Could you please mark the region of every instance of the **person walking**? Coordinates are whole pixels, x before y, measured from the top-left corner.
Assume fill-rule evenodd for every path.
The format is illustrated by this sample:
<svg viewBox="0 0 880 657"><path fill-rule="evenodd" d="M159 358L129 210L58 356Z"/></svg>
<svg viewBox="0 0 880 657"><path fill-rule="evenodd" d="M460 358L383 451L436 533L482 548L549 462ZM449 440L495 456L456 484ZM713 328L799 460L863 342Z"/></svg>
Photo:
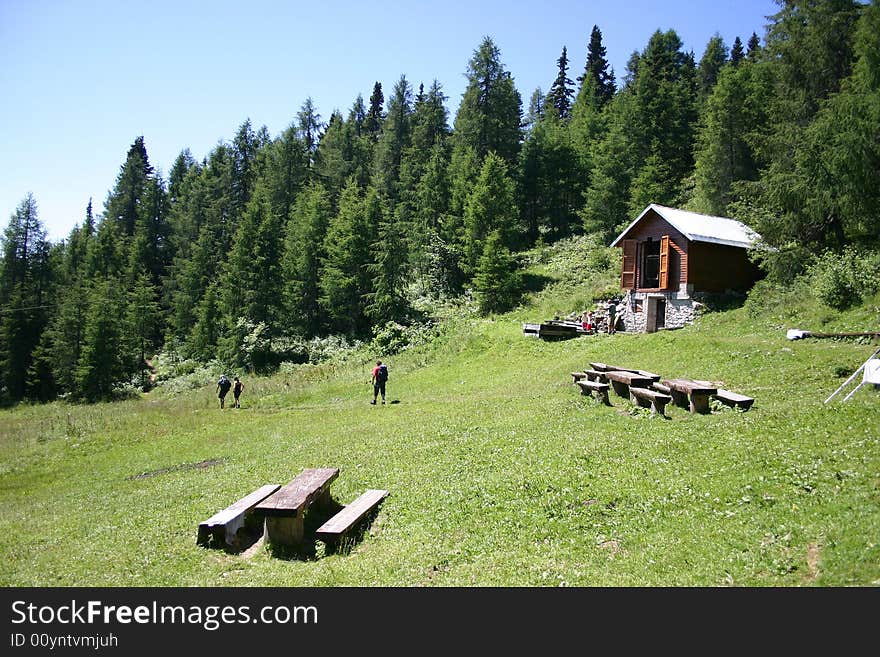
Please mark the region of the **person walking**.
<svg viewBox="0 0 880 657"><path fill-rule="evenodd" d="M222 374L217 384L217 391L220 407L222 410L225 406L225 397L229 391L232 385L228 378L225 374Z"/></svg>
<svg viewBox="0 0 880 657"><path fill-rule="evenodd" d="M373 398L370 404L375 405L378 397L381 393L382 405L386 404L386 384L388 377L387 365L383 364L381 360L377 360L376 365L373 369L371 378L373 385Z"/></svg>
<svg viewBox="0 0 880 657"><path fill-rule="evenodd" d="M240 404L239 399L244 387L238 376L235 376L232 390L234 397L234 408L240 408Z"/></svg>
<svg viewBox="0 0 880 657"><path fill-rule="evenodd" d="M608 303L608 309L607 307L608 317L608 333L612 334L616 332L615 328L616 322L616 315L617 307L615 299L611 299Z"/></svg>

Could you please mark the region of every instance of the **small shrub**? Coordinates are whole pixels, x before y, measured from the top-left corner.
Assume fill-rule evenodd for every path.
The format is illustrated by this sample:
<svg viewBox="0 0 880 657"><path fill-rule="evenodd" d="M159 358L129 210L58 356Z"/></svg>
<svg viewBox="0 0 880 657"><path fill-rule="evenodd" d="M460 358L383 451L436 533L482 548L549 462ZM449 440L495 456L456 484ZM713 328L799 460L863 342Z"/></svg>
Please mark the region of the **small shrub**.
<svg viewBox="0 0 880 657"><path fill-rule="evenodd" d="M868 254L848 246L841 252L825 251L810 268L810 275L815 296L825 305L836 310L844 310L858 304L865 298L873 294L880 286L880 257L876 254Z"/></svg>

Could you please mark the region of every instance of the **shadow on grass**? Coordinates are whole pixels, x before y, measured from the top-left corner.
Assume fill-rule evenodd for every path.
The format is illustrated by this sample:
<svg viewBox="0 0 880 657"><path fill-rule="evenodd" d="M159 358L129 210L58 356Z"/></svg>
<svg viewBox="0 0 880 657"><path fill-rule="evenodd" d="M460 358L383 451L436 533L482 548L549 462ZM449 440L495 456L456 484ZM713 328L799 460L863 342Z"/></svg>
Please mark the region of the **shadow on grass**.
<svg viewBox="0 0 880 657"><path fill-rule="evenodd" d="M527 272L522 274L522 291L529 293L536 293L541 291L555 279L544 275Z"/></svg>

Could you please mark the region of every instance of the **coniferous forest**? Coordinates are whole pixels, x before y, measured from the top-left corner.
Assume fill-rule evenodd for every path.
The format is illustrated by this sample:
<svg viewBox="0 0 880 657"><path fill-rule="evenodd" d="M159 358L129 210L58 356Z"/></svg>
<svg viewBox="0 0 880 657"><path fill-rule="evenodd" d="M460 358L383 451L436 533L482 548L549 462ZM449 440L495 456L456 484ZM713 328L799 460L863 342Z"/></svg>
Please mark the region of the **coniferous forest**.
<svg viewBox="0 0 880 657"><path fill-rule="evenodd" d="M13 212L0 242L0 402L111 399L123 386L147 386L149 359L158 352L253 372L269 372L285 361L308 360L305 342L321 335L366 340L391 322L410 325L426 321L420 300L474 297L483 313L504 312L518 301L517 254L538 244L590 233L606 245L651 202L736 218L756 229L765 243L759 262L770 280L783 284L829 253L852 264L877 251L880 234L880 3L849 0L781 0L762 38L756 32L728 44L715 35L698 59L672 30L655 32L641 51L632 53L622 76L610 69L599 25L573 50L563 46L557 62L547 62L548 91L535 90L525 102L497 46L486 36L466 63L467 86L453 117L441 83L398 79L390 89L376 81L367 100L357 94L349 110L322 117L310 97L285 130L276 137L246 121L200 161L185 147L165 177L152 166L145 137L134 138L102 208L89 202L80 221L65 240L51 244L38 216L38 200L28 194Z"/></svg>

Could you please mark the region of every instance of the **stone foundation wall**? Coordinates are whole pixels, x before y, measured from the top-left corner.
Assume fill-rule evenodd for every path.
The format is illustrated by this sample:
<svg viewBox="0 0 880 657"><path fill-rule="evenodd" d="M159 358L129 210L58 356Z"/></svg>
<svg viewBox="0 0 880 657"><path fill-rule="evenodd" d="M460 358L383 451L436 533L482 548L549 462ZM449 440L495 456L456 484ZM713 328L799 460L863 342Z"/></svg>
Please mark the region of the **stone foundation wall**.
<svg viewBox="0 0 880 657"><path fill-rule="evenodd" d="M668 292L660 293L628 292L622 303L623 308L619 311L620 323L617 330L624 330L628 332L646 332L648 316L648 298L664 298L666 303L665 314L665 325L661 328L670 329L680 328L693 323L701 306L685 292ZM637 306L639 311L634 310Z"/></svg>

